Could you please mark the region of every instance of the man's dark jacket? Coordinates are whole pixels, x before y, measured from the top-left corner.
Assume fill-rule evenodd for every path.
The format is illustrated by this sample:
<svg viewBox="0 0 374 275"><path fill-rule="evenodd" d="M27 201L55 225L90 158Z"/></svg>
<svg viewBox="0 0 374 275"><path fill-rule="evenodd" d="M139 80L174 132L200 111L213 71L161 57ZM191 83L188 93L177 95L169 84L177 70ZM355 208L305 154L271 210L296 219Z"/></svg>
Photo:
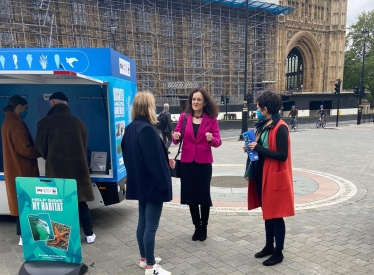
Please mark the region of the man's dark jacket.
<svg viewBox="0 0 374 275"><path fill-rule="evenodd" d="M124 162L127 173L126 199L131 200L138 200L144 202L167 202L172 200L172 191L171 178L167 150L157 132L155 128L146 120L138 115L126 128L121 144Z"/></svg>
<svg viewBox="0 0 374 275"><path fill-rule="evenodd" d="M46 117L42 119L38 122L35 146L38 152L46 161L45 167L46 173L46 177L51 178L59 178L74 179L77 181L78 201L93 201L94 197L87 158L88 134L84 123L79 118L72 116L67 105L63 104L55 104L49 111Z"/></svg>
<svg viewBox="0 0 374 275"><path fill-rule="evenodd" d="M173 130L171 118L171 115L169 111L164 109L162 112L163 112L165 117L166 117L167 121L167 123L165 129L162 130L162 132L169 133L171 133Z"/></svg>

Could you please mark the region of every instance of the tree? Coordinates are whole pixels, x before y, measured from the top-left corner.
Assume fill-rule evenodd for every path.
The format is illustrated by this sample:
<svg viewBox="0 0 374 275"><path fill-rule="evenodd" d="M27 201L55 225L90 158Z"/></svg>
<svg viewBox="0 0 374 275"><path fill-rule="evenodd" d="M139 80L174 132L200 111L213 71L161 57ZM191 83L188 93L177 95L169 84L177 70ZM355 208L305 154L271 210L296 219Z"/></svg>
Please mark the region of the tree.
<svg viewBox="0 0 374 275"><path fill-rule="evenodd" d="M374 11L362 12L358 17L357 22L349 26L346 38L346 48L344 66L344 76L343 89L353 91L354 86L360 86L360 81L361 77L363 52L364 38L362 32L366 27L369 31L369 35L366 41L366 48L364 74L364 79L365 91L370 93L371 105L374 106L374 32L373 34L374 26Z"/></svg>

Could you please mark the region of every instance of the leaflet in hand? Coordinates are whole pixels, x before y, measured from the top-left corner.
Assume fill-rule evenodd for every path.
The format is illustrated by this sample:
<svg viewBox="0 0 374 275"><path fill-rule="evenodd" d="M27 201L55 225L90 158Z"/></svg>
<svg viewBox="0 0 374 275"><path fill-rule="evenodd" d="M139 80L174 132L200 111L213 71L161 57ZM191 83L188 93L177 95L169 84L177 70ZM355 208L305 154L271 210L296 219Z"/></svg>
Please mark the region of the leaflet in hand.
<svg viewBox="0 0 374 275"><path fill-rule="evenodd" d="M245 142L245 145L248 156L249 156L251 161L256 161L260 158L258 158L258 153L255 151L250 149L249 145L250 143L255 141L255 134L253 129L243 133L243 137Z"/></svg>

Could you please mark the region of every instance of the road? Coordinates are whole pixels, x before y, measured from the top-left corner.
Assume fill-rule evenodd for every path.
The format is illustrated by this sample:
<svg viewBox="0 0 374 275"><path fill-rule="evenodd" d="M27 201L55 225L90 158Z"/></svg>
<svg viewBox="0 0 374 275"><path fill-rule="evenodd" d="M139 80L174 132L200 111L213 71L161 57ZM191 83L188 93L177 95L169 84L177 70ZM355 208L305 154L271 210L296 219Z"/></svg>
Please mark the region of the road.
<svg viewBox="0 0 374 275"><path fill-rule="evenodd" d="M230 139L239 138L241 131L240 129L235 129L231 130L222 130L220 131L221 135L221 138L224 140ZM313 130L323 130L322 128L318 129L316 127L315 123L309 123L305 124L299 124L298 131L299 132ZM355 125L357 121L353 120L348 120L350 121L339 121L339 126L341 127L345 127L351 125ZM327 120L326 129L333 129L337 128L336 125L336 121L331 121Z"/></svg>

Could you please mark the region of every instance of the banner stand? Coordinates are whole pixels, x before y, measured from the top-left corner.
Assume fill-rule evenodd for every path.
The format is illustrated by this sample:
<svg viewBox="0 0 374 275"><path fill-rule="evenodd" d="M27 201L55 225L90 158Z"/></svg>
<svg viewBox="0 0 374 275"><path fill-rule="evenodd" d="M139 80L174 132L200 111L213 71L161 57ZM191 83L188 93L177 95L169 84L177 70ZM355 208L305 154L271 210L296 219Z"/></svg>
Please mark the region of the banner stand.
<svg viewBox="0 0 374 275"><path fill-rule="evenodd" d="M21 275L49 275L53 274L64 275L83 275L88 269L87 265L83 264L75 264L63 262L39 261L26 261L22 265L18 274Z"/></svg>
<svg viewBox="0 0 374 275"><path fill-rule="evenodd" d="M79 221L77 185L75 179L19 177L16 177L16 185L19 214L23 245L22 247L25 261L19 271L18 275L83 275L88 269L87 265L83 264L82 259L81 239Z"/></svg>

